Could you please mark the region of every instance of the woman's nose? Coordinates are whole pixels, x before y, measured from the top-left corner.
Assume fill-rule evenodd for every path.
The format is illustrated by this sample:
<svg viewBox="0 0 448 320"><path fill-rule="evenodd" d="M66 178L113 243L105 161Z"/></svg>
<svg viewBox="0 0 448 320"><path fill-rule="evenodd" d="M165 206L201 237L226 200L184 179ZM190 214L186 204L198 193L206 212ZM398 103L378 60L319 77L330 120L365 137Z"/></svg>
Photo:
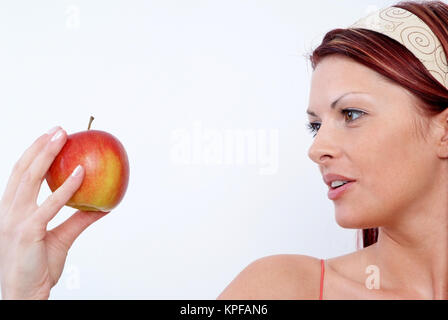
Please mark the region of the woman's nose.
<svg viewBox="0 0 448 320"><path fill-rule="evenodd" d="M311 160L317 164L321 165L328 161L329 159L338 157L340 147L340 143L336 137L335 134L330 132L329 130L325 131L322 130L322 125L317 135L316 135L314 140L308 151L308 155Z"/></svg>
<svg viewBox="0 0 448 320"><path fill-rule="evenodd" d="M331 158L331 152L327 150L323 150L325 149L318 147L317 148L315 143L313 143L313 144L309 149L308 155L311 160L317 164L322 165L327 160L325 159Z"/></svg>

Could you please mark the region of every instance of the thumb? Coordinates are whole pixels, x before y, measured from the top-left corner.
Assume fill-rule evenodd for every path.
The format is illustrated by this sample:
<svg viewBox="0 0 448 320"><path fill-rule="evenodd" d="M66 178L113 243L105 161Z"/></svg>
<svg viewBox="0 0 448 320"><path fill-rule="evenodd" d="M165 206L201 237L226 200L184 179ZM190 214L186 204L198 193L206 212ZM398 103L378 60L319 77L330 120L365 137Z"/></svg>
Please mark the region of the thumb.
<svg viewBox="0 0 448 320"><path fill-rule="evenodd" d="M110 212L83 211L79 210L76 212L65 221L58 226L49 231L62 243L62 244L67 250L71 247L73 243L80 234L89 226L94 222L106 215Z"/></svg>

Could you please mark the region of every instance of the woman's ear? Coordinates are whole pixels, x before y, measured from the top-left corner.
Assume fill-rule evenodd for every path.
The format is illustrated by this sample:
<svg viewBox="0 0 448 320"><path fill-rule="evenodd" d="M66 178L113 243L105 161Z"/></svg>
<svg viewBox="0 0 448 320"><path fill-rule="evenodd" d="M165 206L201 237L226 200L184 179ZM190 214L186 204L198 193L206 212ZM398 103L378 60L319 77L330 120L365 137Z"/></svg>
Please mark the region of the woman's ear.
<svg viewBox="0 0 448 320"><path fill-rule="evenodd" d="M448 158L448 108L443 111L434 117L433 121L435 125L433 129L435 134L434 136L436 139L438 156L442 158Z"/></svg>

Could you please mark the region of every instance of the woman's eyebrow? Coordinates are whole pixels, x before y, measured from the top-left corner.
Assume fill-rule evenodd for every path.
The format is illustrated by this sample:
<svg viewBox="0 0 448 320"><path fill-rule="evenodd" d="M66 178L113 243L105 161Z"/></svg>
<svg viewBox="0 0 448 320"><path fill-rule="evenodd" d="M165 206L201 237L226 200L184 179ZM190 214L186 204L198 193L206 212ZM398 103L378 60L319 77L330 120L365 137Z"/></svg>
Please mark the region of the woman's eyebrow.
<svg viewBox="0 0 448 320"><path fill-rule="evenodd" d="M349 95L356 94L369 94L366 92L361 92L356 91L352 92L349 92L345 93L338 98L330 104L331 109L334 109L340 101L344 98ZM308 109L307 111L306 109L306 113L309 115L317 117L317 115L312 111Z"/></svg>

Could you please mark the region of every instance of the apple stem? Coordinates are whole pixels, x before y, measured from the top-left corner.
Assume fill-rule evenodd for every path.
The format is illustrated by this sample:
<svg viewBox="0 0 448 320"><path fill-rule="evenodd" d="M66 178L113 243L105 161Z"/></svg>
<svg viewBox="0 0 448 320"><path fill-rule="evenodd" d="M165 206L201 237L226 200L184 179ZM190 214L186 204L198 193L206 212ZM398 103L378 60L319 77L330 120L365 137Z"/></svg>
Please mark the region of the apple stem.
<svg viewBox="0 0 448 320"><path fill-rule="evenodd" d="M90 121L89 122L88 129L86 130L90 130L91 125L93 120L94 120L94 117L92 116L90 116Z"/></svg>

